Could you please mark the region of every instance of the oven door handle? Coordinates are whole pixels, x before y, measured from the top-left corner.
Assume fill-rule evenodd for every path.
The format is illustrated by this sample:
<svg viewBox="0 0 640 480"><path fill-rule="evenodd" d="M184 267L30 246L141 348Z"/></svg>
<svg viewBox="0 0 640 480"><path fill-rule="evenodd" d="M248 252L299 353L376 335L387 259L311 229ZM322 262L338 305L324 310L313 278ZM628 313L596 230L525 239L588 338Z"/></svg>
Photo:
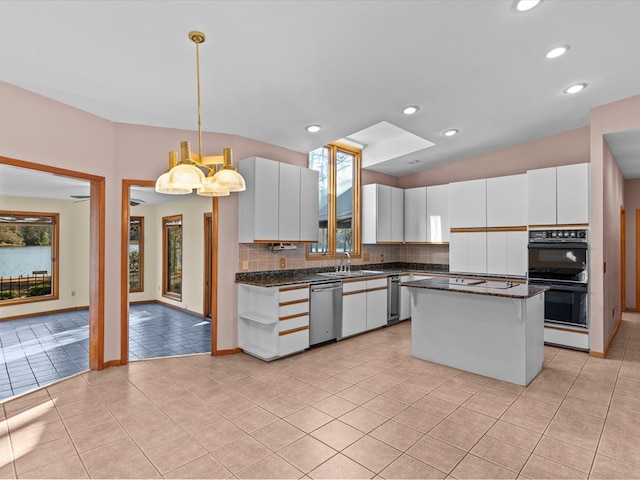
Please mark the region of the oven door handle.
<svg viewBox="0 0 640 480"><path fill-rule="evenodd" d="M531 285L535 285L549 287L550 290L566 291L570 292L587 293L588 291L588 286L585 284L564 284L552 283L541 281L534 281L530 280L529 283Z"/></svg>
<svg viewBox="0 0 640 480"><path fill-rule="evenodd" d="M587 250L588 247L586 243L559 242L553 243L552 242L546 243L537 243L533 242L528 244L529 249L535 248L536 249L552 249L565 248L582 249Z"/></svg>

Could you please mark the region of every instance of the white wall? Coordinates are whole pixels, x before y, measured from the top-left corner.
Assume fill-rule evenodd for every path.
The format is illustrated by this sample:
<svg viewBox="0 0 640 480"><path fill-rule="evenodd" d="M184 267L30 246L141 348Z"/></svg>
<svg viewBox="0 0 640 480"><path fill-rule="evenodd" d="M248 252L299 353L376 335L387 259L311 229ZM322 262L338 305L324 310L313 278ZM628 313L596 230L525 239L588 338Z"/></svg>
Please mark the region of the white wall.
<svg viewBox="0 0 640 480"><path fill-rule="evenodd" d="M0 210L27 212L59 213L59 296L57 300L42 301L24 304L3 306L0 312L0 318L79 307L88 307L89 303L89 202L60 201L18 197L0 196Z"/></svg>

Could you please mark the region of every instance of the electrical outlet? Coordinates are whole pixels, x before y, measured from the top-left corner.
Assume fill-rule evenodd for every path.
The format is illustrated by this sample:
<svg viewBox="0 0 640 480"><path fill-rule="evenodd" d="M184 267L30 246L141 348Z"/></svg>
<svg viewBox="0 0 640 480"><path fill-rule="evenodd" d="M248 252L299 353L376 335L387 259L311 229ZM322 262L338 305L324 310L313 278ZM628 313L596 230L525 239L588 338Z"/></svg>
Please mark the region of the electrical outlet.
<svg viewBox="0 0 640 480"><path fill-rule="evenodd" d="M242 262L242 270L245 271L249 269L248 261L244 260Z"/></svg>
<svg viewBox="0 0 640 480"><path fill-rule="evenodd" d="M364 253L363 259L365 262L369 262L370 260L370 253L366 252L367 253Z"/></svg>
<svg viewBox="0 0 640 480"><path fill-rule="evenodd" d="M71 291L71 295L73 298L76 294L76 292L75 291Z"/></svg>
<svg viewBox="0 0 640 480"><path fill-rule="evenodd" d="M380 257L380 262L383 263L384 261L384 254L381 254Z"/></svg>
<svg viewBox="0 0 640 480"><path fill-rule="evenodd" d="M280 267L281 269L285 269L286 267L286 261L285 257L281 257L280 260Z"/></svg>

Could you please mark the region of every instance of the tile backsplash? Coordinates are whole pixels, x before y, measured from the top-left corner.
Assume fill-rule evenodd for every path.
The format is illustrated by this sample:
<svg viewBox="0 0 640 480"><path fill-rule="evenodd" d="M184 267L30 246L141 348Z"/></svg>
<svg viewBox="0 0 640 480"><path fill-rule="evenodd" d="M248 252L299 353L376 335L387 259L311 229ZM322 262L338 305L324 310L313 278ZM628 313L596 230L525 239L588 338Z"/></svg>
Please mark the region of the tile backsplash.
<svg viewBox="0 0 640 480"><path fill-rule="evenodd" d="M267 244L239 244L239 272L270 271L274 270L331 267L337 265L340 261L335 259L325 260L307 260L305 253L308 244L299 243L296 250L284 250L273 252L269 250ZM373 263L393 263L397 262L410 263L449 264L449 244L432 244L430 245L362 245L363 256L351 260L351 265L357 265ZM365 262L363 259L365 254L369 254L370 260ZM284 269L281 265L284 257Z"/></svg>

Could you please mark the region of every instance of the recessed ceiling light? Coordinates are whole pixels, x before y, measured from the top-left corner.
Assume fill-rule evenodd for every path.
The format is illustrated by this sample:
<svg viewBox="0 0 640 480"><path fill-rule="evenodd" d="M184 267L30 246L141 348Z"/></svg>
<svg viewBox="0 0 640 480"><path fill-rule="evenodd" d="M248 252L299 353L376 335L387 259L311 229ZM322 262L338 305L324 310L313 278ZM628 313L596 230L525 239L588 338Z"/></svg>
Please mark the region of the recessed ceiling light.
<svg viewBox="0 0 640 480"><path fill-rule="evenodd" d="M305 127L308 132L312 133L316 133L322 130L323 127L321 125L313 124L306 127Z"/></svg>
<svg viewBox="0 0 640 480"><path fill-rule="evenodd" d="M579 92L588 86L587 85L586 83L578 83L580 84L575 84L566 88L563 93L570 94L574 94Z"/></svg>
<svg viewBox="0 0 640 480"><path fill-rule="evenodd" d="M553 59L559 57L563 55L567 52L570 47L569 45L563 45L554 48L547 52L546 57L546 58L551 59Z"/></svg>
<svg viewBox="0 0 640 480"><path fill-rule="evenodd" d="M515 4L515 9L520 12L522 12L530 10L537 6L540 2L542 0L518 0Z"/></svg>
<svg viewBox="0 0 640 480"><path fill-rule="evenodd" d="M409 165L413 165L416 164L420 162L420 160L416 159L412 160L411 160L407 162Z"/></svg>
<svg viewBox="0 0 640 480"><path fill-rule="evenodd" d="M459 131L458 129L449 129L445 131L444 130L443 135L448 137L456 135Z"/></svg>
<svg viewBox="0 0 640 480"><path fill-rule="evenodd" d="M406 106L402 111L403 113L407 115L411 115L415 113L419 110L419 107L417 106Z"/></svg>

